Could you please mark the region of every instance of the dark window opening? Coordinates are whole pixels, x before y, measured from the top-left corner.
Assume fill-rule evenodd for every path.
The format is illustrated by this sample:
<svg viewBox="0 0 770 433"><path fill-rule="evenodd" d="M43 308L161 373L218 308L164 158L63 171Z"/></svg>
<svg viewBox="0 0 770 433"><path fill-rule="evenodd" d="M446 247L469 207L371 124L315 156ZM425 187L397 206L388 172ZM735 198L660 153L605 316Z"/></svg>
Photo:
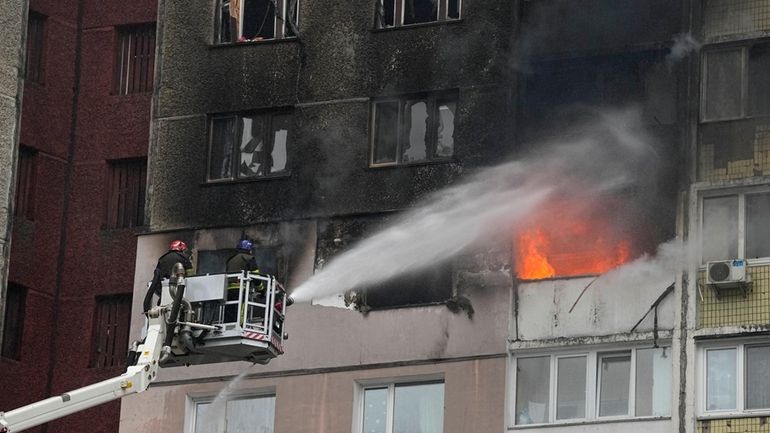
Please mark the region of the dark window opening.
<svg viewBox="0 0 770 433"><path fill-rule="evenodd" d="M28 19L26 55L25 79L31 82L43 84L44 80L44 69L45 27L46 17L36 12L30 11Z"/></svg>
<svg viewBox="0 0 770 433"><path fill-rule="evenodd" d="M16 189L14 207L14 215L23 217L30 221L34 220L35 200L36 159L36 151L24 146L19 147L18 162L18 167L16 175Z"/></svg>
<svg viewBox="0 0 770 433"><path fill-rule="evenodd" d="M410 24L430 22L437 21L438 17L438 0L404 0L405 4L404 24Z"/></svg>
<svg viewBox="0 0 770 433"><path fill-rule="evenodd" d="M380 0L377 2L376 15L376 24L378 28L386 28L407 25L436 22L460 19L461 0Z"/></svg>
<svg viewBox="0 0 770 433"><path fill-rule="evenodd" d="M1 355L6 358L20 360L21 358L21 346L24 323L27 290L22 286L9 282L7 288L5 303L5 315L3 325L3 335Z"/></svg>
<svg viewBox="0 0 770 433"><path fill-rule="evenodd" d="M756 45L750 48L748 54L749 58L748 77L749 113L752 116L757 116L770 115L770 78L767 77L770 75L770 44L765 44L761 45Z"/></svg>
<svg viewBox="0 0 770 433"><path fill-rule="evenodd" d="M292 26L298 27L299 9L298 0L221 0L219 7L217 42L222 43L251 42L297 36Z"/></svg>
<svg viewBox="0 0 770 433"><path fill-rule="evenodd" d="M127 228L143 226L145 221L144 214L144 209L146 193L146 167L147 163L145 159L137 160L115 161L109 162L109 194L107 204L107 228Z"/></svg>
<svg viewBox="0 0 770 433"><path fill-rule="evenodd" d="M94 317L93 336L93 349L90 366L98 368L124 366L128 348L128 342L130 323L131 302L132 298L130 294L97 297Z"/></svg>
<svg viewBox="0 0 770 433"><path fill-rule="evenodd" d="M454 152L455 120L457 108L457 94L411 96L373 102L371 165L405 164L452 158Z"/></svg>
<svg viewBox="0 0 770 433"><path fill-rule="evenodd" d="M423 271L406 274L375 285L368 286L362 289L364 304L372 309L384 309L402 306L424 305L444 302L453 296L451 263L446 263Z"/></svg>
<svg viewBox="0 0 770 433"><path fill-rule="evenodd" d="M213 118L212 125L209 165L209 180L220 180L262 177L283 173L287 170L287 155L289 144L289 132L293 122L291 114L284 112L247 115L238 115Z"/></svg>
<svg viewBox="0 0 770 433"><path fill-rule="evenodd" d="M149 92L153 89L155 50L155 36L156 32L154 23L138 26L118 29L118 43L116 65L116 77L115 81L116 93L122 95Z"/></svg>

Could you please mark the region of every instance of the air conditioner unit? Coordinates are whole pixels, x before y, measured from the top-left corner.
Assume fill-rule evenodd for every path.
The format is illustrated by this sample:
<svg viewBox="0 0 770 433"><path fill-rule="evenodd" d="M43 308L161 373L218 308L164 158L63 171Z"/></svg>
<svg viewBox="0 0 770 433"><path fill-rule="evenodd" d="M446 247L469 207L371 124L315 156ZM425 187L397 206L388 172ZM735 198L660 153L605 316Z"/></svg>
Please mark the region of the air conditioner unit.
<svg viewBox="0 0 770 433"><path fill-rule="evenodd" d="M707 283L715 292L718 296L723 289L740 289L747 295L751 285L751 280L747 270L747 265L746 260L738 259L733 260L713 261L707 263Z"/></svg>

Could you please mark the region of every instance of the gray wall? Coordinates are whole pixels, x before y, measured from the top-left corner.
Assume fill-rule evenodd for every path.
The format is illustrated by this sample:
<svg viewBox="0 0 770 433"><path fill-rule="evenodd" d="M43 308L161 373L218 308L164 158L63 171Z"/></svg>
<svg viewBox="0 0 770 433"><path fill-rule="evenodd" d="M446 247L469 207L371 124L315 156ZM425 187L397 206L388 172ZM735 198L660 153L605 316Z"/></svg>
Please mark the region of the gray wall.
<svg viewBox="0 0 770 433"><path fill-rule="evenodd" d="M0 345L3 336L4 311L8 266L10 255L11 231L13 206L15 187L15 173L19 135L23 85L23 63L28 5L26 0L0 0Z"/></svg>

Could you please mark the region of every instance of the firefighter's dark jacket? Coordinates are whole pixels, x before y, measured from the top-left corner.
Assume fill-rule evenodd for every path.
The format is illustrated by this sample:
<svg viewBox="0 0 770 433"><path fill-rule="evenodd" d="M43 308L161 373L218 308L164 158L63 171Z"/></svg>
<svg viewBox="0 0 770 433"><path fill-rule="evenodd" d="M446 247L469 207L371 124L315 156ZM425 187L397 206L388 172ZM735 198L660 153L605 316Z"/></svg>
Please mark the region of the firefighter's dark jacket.
<svg viewBox="0 0 770 433"><path fill-rule="evenodd" d="M153 279L149 289L145 297L143 304L144 311L148 311L152 306L152 299L153 295L161 296L162 280L165 278L170 278L173 268L177 263L181 263L188 274L192 269L192 262L183 254L176 251L169 251L160 257L154 271Z"/></svg>
<svg viewBox="0 0 770 433"><path fill-rule="evenodd" d="M226 272L229 273L245 271L258 271L258 265L255 257L251 254L244 252L238 252L227 260L226 265Z"/></svg>

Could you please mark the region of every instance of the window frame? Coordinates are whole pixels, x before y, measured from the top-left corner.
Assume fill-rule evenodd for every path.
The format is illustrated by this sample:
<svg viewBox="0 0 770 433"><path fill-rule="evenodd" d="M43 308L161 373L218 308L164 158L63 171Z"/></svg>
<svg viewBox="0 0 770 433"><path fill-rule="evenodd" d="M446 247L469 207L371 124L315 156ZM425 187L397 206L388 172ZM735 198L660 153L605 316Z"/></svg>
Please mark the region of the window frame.
<svg viewBox="0 0 770 433"><path fill-rule="evenodd" d="M459 92L455 90L445 90L436 92L426 92L384 97L372 98L370 102L369 125L369 168L420 165L450 162L454 160L456 152L457 115L459 110ZM405 127L406 106L410 101L425 100L428 113L433 113L433 117L429 114L430 122L426 131L426 158L421 160L404 162L402 149L406 141L408 132ZM398 103L395 156L395 160L387 162L375 162L377 131L377 105L394 102ZM440 117L439 105L448 102L454 102L455 110L453 122L454 126L452 156L436 156L438 145L438 128L441 120L435 117L437 113Z"/></svg>
<svg viewBox="0 0 770 433"><path fill-rule="evenodd" d="M394 415L395 401L395 391L396 387L441 384L443 388L443 421L446 421L446 383L443 374L434 374L433 375L402 377L390 379L369 379L359 380L355 382L354 402L355 400L352 432L357 433L363 433L363 424L365 417L365 392L369 389L387 389L388 393L387 399L386 418L387 416L385 433L393 433L395 421Z"/></svg>
<svg viewBox="0 0 770 433"><path fill-rule="evenodd" d="M38 151L28 146L20 145L18 151L17 169L16 174L13 213L14 217L22 217L29 221L35 221L35 215L36 185L38 165Z"/></svg>
<svg viewBox="0 0 770 433"><path fill-rule="evenodd" d="M276 0L281 11L281 18L274 15L273 20L274 29L272 38L265 38L258 40L240 40L243 30L243 20L239 21L238 31L239 35L235 41L223 41L223 6L225 2L232 2L229 0L217 0L216 4L215 13L214 32L213 45L221 45L225 46L232 45L245 45L273 41L298 39L298 35L286 35L291 29L288 23L287 17L289 12L289 8L292 0ZM301 0L296 0L296 26L299 31L300 23ZM240 14L243 15L246 1L250 0L240 0Z"/></svg>
<svg viewBox="0 0 770 433"><path fill-rule="evenodd" d="M22 355L24 327L25 328L26 309L29 289L23 286L9 281L6 290L6 296L1 305L4 310L3 319L4 321L2 331L2 345L0 345L0 358L8 360L21 361ZM18 318L16 327L16 331L12 336L15 340L14 353L5 353L5 348L8 343L9 331L10 328L8 323L10 315L8 309L11 305L8 301L10 290L16 291L18 298L17 309L16 314Z"/></svg>
<svg viewBox="0 0 770 433"><path fill-rule="evenodd" d="M553 426L569 424L581 424L612 421L646 420L667 419L671 417L671 406L667 415L636 415L637 351L653 348L649 345L626 345L618 347L599 347L588 349L556 349L541 351L525 350L518 354L513 352L509 365L511 369L510 380L508 387L509 402L507 407L509 420L507 430L527 428ZM550 376L547 421L542 423L517 424L516 410L517 406L517 386L518 380L517 361L520 359L546 357L550 357L549 372ZM557 419L558 359L579 357L583 355L586 359L586 389L585 416L581 418ZM600 405L601 367L600 361L605 357L615 357L629 353L631 357L629 377L629 387L628 410L626 415L617 415L599 416ZM672 356L670 340L657 346ZM669 376L669 392L672 392L673 378Z"/></svg>
<svg viewBox="0 0 770 433"><path fill-rule="evenodd" d="M107 160L108 170L107 184L108 190L105 196L104 229L133 229L144 227L147 223L147 216L145 210L147 198L147 158L128 158L130 159ZM121 169L127 175L138 170L138 175L129 180L138 180L139 185L128 185L121 187L119 182ZM127 199L137 199L135 210L131 216L126 216L131 207ZM132 195L121 201L121 192L125 187L131 192L135 192L136 196ZM123 224L127 218L127 224ZM120 218L122 214L124 218Z"/></svg>
<svg viewBox="0 0 770 433"><path fill-rule="evenodd" d="M745 355L746 347L770 347L770 341L766 338L747 338L730 342L714 341L703 343L697 346L697 368L696 373L699 380L696 380L696 419L710 419L749 415L754 416L770 416L770 407L757 409L746 409L746 383L748 378L746 374L746 365L747 359ZM736 409L707 410L707 376L708 372L707 363L708 351L723 350L726 349L736 349L736 393L735 397L736 403Z"/></svg>
<svg viewBox="0 0 770 433"><path fill-rule="evenodd" d="M124 368L126 365L126 354L128 350L130 339L130 330L132 297L131 293L116 294L95 296L92 320L91 348L90 352L88 367L92 369L99 369ZM102 323L99 319L102 307L109 309L112 304L116 310L115 325L115 334L110 337L108 332L106 343L108 348L110 345L110 340L112 340L112 354L108 354L106 359L103 358L98 350L100 347L99 337L104 335L101 330ZM120 336L119 326L120 312L121 306L125 311L124 334ZM116 346L124 341L126 346L121 350ZM121 336L125 336L125 341L120 340ZM109 361L111 357L111 364Z"/></svg>
<svg viewBox="0 0 770 433"><path fill-rule="evenodd" d="M384 0L376 0L375 7L375 29L380 30L394 29L406 27L433 25L438 23L455 22L459 21L463 19L463 0L457 0L458 4L457 8L458 12L458 18L449 17L449 2L453 0L437 0L438 4L436 15L436 20L416 23L411 23L405 24L405 2L408 0L393 0L393 25L387 25L385 22L385 7Z"/></svg>
<svg viewBox="0 0 770 433"><path fill-rule="evenodd" d="M210 184L247 182L291 176L290 159L290 150L292 143L293 132L295 124L294 111L288 108L281 108L272 110L263 110L229 113L218 113L208 115L208 133L206 174L205 183ZM281 116L288 116L290 120L290 128L287 132L286 141L286 162L283 170L261 175L239 176L240 156L240 145L237 141L238 136L242 139L243 130L240 125L241 119L249 117L253 118L259 116L269 120L264 128L263 138L268 137L275 146L273 122L274 118ZM211 172L215 127L215 121L229 118L235 118L237 130L233 142L233 155L236 155L231 162L231 177L211 178Z"/></svg>
<svg viewBox="0 0 770 433"><path fill-rule="evenodd" d="M186 400L185 421L184 432L189 433L196 433L195 430L197 418L197 409L199 404L211 404L216 398L216 394L196 394L192 395L188 395ZM275 387L256 389L235 391L231 394L227 395L226 402L250 399L273 398L274 424L275 422L277 395Z"/></svg>
<svg viewBox="0 0 770 433"><path fill-rule="evenodd" d="M770 113L764 114L752 114L749 88L750 70L750 51L755 46L766 45L770 49L770 39L765 38L752 41L748 43L745 41L738 43L721 44L704 48L701 53L700 60L701 67L700 80L699 122L703 124L708 123L725 122L756 118L769 117ZM721 118L707 118L706 114L708 71L707 63L708 55L712 53L735 51L740 49L740 56L741 60L740 67L741 92L740 97L740 114L737 116Z"/></svg>
<svg viewBox="0 0 770 433"><path fill-rule="evenodd" d="M708 261L704 261L703 253L704 227L704 203L705 199L729 197L737 196L738 201L737 224L737 234L738 238L737 249L737 257L728 258L723 260L741 259L746 261L748 265L761 265L770 264L770 255L766 257L750 258L745 258L746 248L746 229L747 227L746 196L764 194L770 194L770 185L765 185L761 186L749 186L731 189L719 188L704 190L700 191L698 199L698 215L697 230L698 236L701 240L698 244L698 254L700 262L700 269L705 269Z"/></svg>
<svg viewBox="0 0 770 433"><path fill-rule="evenodd" d="M125 96L152 93L154 89L154 74L156 58L157 36L157 26L155 22L115 27L115 54L113 88L113 95ZM151 36L151 43L150 52L142 54L142 62L148 62L143 69L140 65L136 70L133 65L138 55L135 48L131 53L131 42L135 42L140 37L148 37ZM134 86L137 72L139 76L138 84ZM128 52L124 51L127 43ZM144 74L145 80L140 79Z"/></svg>
<svg viewBox="0 0 770 433"><path fill-rule="evenodd" d="M48 17L36 11L30 10L28 15L26 33L26 44L25 53L24 76L25 82L34 83L40 85L45 85L46 63L46 55L48 26L47 21ZM30 30L36 26L38 31L33 35L30 34ZM35 44L31 43L33 38ZM33 26L33 20L35 25Z"/></svg>

